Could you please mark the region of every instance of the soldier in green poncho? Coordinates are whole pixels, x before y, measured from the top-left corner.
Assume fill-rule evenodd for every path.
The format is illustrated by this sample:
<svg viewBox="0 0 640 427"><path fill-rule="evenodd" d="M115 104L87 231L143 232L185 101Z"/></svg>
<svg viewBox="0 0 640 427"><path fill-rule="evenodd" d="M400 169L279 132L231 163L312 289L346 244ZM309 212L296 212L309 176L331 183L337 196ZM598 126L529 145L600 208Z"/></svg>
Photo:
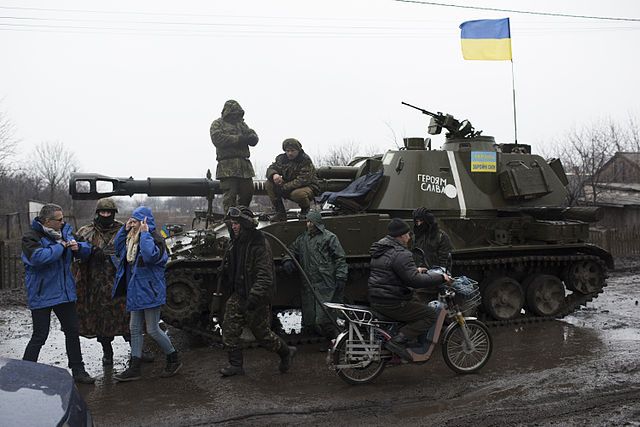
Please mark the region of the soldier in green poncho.
<svg viewBox="0 0 640 427"><path fill-rule="evenodd" d="M329 339L335 338L337 332L332 322L326 315L319 303L326 302L342 302L344 297L344 289L348 274L348 269L345 253L336 235L325 228L319 211L310 211L307 215L307 231L297 237L289 248L304 270L321 301L317 301L310 289L306 286L301 287L302 311L302 324L304 333L319 333ZM284 269L292 274L296 269L295 264L290 259L284 262Z"/></svg>
<svg viewBox="0 0 640 427"><path fill-rule="evenodd" d="M240 205L249 206L253 195L253 183L252 179L255 175L253 167L249 159L250 155L249 146L255 146L259 139L255 131L248 127L244 120L244 111L236 100L228 100L224 105L221 116L213 122L210 128L210 134L212 142L216 148L216 158L217 162L216 179L220 180L221 187L224 192L223 199L224 212L227 212L230 207Z"/></svg>

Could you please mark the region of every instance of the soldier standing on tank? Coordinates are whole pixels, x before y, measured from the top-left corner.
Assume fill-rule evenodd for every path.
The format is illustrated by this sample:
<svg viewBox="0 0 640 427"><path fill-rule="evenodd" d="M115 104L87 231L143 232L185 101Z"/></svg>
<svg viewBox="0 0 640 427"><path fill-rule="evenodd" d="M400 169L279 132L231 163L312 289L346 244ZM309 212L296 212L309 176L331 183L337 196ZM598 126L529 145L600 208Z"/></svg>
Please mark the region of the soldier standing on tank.
<svg viewBox="0 0 640 427"><path fill-rule="evenodd" d="M220 373L225 377L244 374L243 363L243 353L240 340L244 325L249 328L260 345L280 356L279 370L283 373L288 372L296 351L296 347L290 347L269 328L271 313L270 300L274 291L275 274L271 249L263 233L257 230L253 212L247 206L231 207L224 218L232 236L231 244L223 259L223 270L229 289L230 296L226 303L222 328L223 334L223 344L228 352L229 366L221 369Z"/></svg>
<svg viewBox="0 0 640 427"><path fill-rule="evenodd" d="M320 300L316 300L314 294L306 285L301 288L302 312L302 321L303 333L317 332L330 340L336 337L338 332L334 324L327 316L320 304L327 302L343 302L344 296L344 289L348 274L348 269L345 253L336 235L325 228L319 211L310 211L307 215L306 226L307 230L296 238L289 248L302 267L308 277L315 292ZM296 266L291 259L285 261L284 266L285 270L291 274L296 271Z"/></svg>
<svg viewBox="0 0 640 427"><path fill-rule="evenodd" d="M113 365L113 353L112 342L115 336L122 336L129 341L129 317L124 299L113 300L111 296L116 269L114 241L116 234L124 224L114 218L118 210L114 201L109 198L99 199L96 205L95 216L91 223L80 228L76 234L79 239L91 243L92 249L90 257L73 265L77 289L77 307L80 335L87 337L96 337L103 349L102 363L104 367Z"/></svg>
<svg viewBox="0 0 640 427"><path fill-rule="evenodd" d="M300 215L304 216L309 211L311 202L315 195L319 194L318 178L312 160L302 149L301 143L293 137L283 140L282 149L286 152L277 156L274 162L269 167L266 174L267 179L266 188L267 192L276 212L272 217L271 221L283 221L287 220L283 197L291 200L298 204L301 210Z"/></svg>
<svg viewBox="0 0 640 427"><path fill-rule="evenodd" d="M250 155L249 146L255 146L259 139L255 131L249 128L244 119L244 111L236 100L229 100L225 103L220 117L213 122L210 128L210 134L212 142L216 148L216 158L217 162L216 179L220 180L220 186L224 193L223 198L223 208L226 213L230 207L238 205L249 206L253 195L253 183L252 179L255 175L253 167L249 159Z"/></svg>

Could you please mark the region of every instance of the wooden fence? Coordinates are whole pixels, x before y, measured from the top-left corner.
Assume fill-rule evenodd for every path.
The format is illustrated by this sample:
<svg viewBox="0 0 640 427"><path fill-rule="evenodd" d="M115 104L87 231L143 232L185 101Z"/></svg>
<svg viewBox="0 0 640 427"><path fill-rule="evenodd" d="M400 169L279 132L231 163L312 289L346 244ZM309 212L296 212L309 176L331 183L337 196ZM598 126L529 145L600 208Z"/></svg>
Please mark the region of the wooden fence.
<svg viewBox="0 0 640 427"><path fill-rule="evenodd" d="M590 229L590 242L599 246L608 251L614 256L625 256L640 255L640 227L627 227L629 228L607 229Z"/></svg>
<svg viewBox="0 0 640 427"><path fill-rule="evenodd" d="M0 240L0 289L11 289L20 288L23 286L24 276L24 268L20 257L21 253L20 245L20 241L4 241Z"/></svg>

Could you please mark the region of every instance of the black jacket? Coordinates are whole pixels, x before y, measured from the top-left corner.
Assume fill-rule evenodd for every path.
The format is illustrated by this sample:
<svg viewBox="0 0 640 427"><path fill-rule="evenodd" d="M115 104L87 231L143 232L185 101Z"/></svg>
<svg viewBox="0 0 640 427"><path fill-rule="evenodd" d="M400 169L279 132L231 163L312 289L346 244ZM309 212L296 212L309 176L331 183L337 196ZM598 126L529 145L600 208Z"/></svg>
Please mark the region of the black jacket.
<svg viewBox="0 0 640 427"><path fill-rule="evenodd" d="M224 265L227 284L231 292L237 293L242 299L246 299L250 294L254 294L263 303L268 304L275 291L274 283L275 271L271 249L263 233L255 229L245 229L238 238L232 240L231 246L225 255Z"/></svg>
<svg viewBox="0 0 640 427"><path fill-rule="evenodd" d="M412 288L423 288L436 287L443 282L443 275L435 273L420 273L416 266L411 252L390 236L387 236L372 245L370 252L371 256L370 269L370 274L368 282L368 296L371 303L383 304L409 300L412 298Z"/></svg>

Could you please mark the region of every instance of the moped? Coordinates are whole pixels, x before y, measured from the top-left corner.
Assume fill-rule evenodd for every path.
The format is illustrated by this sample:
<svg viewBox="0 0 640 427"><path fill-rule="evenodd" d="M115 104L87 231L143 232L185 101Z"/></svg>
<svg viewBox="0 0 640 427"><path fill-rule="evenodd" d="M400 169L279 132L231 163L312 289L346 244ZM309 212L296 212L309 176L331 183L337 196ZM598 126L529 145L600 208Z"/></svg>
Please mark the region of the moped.
<svg viewBox="0 0 640 427"><path fill-rule="evenodd" d="M384 343L396 335L403 324L384 317L367 306L335 303L323 303L328 308L338 312L339 316L345 323L343 332L339 334L328 354L327 361L341 379L350 384L364 384L372 381L381 374L386 366L401 365L408 363L423 363L429 360L437 344L441 343L443 358L448 367L458 374L474 373L483 367L489 360L492 352L492 340L487 327L476 318L471 316L479 305L481 300L477 282L464 276L454 279L450 286L441 285L437 300L429 303L435 307L437 312L435 323L415 346L407 348L410 359L405 359L384 348Z"/></svg>

